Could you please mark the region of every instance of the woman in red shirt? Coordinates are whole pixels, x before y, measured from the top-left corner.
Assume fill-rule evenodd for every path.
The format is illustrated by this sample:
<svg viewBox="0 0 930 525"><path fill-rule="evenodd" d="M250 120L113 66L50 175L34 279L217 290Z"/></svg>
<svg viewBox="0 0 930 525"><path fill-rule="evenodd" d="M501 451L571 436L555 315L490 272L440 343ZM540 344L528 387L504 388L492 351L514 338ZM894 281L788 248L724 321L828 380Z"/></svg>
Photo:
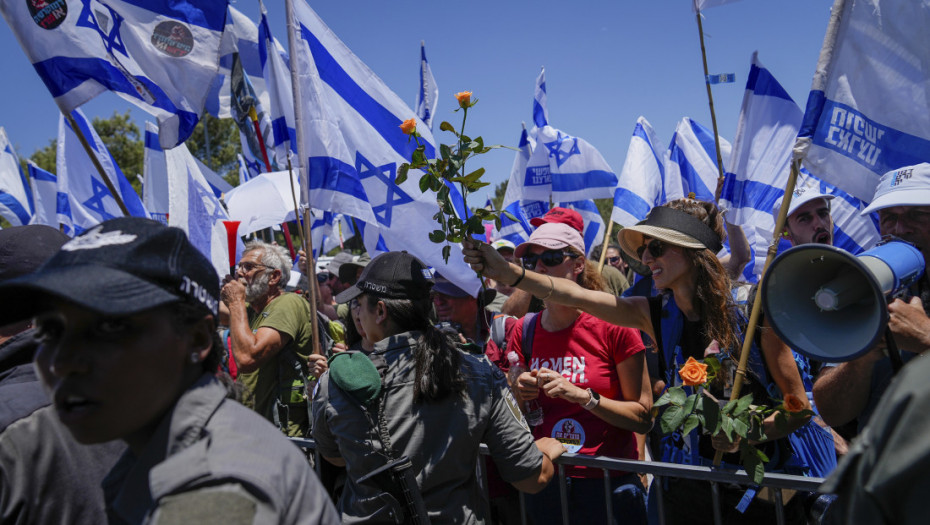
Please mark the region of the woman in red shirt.
<svg viewBox="0 0 930 525"><path fill-rule="evenodd" d="M544 414L543 422L534 428L534 437L552 437L562 442L570 452L630 459L639 458L634 432L646 433L652 425L651 409L652 399L641 338L636 330L611 324L574 308L550 302L543 297L546 309L514 327L506 348L526 357L529 370L518 379L522 400L538 399ZM601 290L602 281L596 267L584 257L584 244L580 232L565 224L545 223L535 230L529 240L516 248L515 255L522 258L524 266L541 274L572 279L585 289ZM567 467L568 497L568 514L572 523L609 523L606 511L602 470L583 467ZM645 523L645 494L639 477L634 473L611 472L613 518L616 523ZM531 499L528 506L535 522L543 523L562 513L557 484L552 484Z"/></svg>

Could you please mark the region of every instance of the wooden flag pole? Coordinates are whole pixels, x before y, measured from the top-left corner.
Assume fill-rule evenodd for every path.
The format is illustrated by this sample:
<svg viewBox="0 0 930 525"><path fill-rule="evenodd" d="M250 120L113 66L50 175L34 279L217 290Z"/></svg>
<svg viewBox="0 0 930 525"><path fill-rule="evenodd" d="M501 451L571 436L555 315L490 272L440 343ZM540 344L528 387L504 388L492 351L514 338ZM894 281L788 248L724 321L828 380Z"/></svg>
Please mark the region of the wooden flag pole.
<svg viewBox="0 0 930 525"><path fill-rule="evenodd" d="M762 290L767 271L777 252L781 232L784 231L788 211L800 168L800 161L792 160L791 171L786 186L784 196L776 221L772 242L769 247L762 274L753 303L747 328L745 332L738 365L729 401L737 400L745 377L748 360L757 325L761 316ZM719 466L724 452L719 450L715 453L714 465Z"/></svg>
<svg viewBox="0 0 930 525"><path fill-rule="evenodd" d="M68 113L63 113L69 124L72 130L76 135L82 146L94 165L124 216L129 216L131 215L122 200L120 195L107 175L94 150L72 116Z"/></svg>
<svg viewBox="0 0 930 525"><path fill-rule="evenodd" d="M722 157L719 140L717 124L712 94L711 84L708 79L709 74L708 69L701 14L698 9L696 16L699 32L702 59L705 83L709 103L716 153L716 161L718 169L718 179L714 197L715 203L719 200L723 185L724 177L722 162Z"/></svg>
<svg viewBox="0 0 930 525"><path fill-rule="evenodd" d="M601 251L598 263L598 274L602 271L606 258L606 252L611 236L613 225L613 221L610 219L608 219L608 223L605 234L603 242L601 246Z"/></svg>

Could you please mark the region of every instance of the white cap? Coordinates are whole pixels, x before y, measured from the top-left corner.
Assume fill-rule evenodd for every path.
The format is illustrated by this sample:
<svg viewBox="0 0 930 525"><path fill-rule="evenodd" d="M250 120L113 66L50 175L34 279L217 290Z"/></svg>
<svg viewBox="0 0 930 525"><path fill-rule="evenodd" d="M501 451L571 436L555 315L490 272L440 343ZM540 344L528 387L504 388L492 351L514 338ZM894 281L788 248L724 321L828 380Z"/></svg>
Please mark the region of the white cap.
<svg viewBox="0 0 930 525"><path fill-rule="evenodd" d="M791 200L786 218L791 216L803 205L818 198L826 200L832 200L835 196L831 194L821 192L817 186L806 186L804 187L796 187L792 194ZM773 206L772 215L777 217L783 201L783 197L777 200Z"/></svg>
<svg viewBox="0 0 930 525"><path fill-rule="evenodd" d="M930 164L922 163L912 166L904 167L885 173L881 178L878 184L871 204L862 211L863 215L885 208L897 206L930 206Z"/></svg>

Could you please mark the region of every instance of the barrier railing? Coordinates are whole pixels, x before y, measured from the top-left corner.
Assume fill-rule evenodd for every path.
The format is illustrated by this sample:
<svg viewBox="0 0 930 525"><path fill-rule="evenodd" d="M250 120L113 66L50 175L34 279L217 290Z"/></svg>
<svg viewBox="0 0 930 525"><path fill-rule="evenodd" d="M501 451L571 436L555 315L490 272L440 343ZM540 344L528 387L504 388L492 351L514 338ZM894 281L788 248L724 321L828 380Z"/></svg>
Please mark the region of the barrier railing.
<svg viewBox="0 0 930 525"><path fill-rule="evenodd" d="M582 466L600 469L604 472L604 489L608 516L612 516L610 471L631 472L652 475L659 481L664 477L669 477L698 480L710 483L713 498L714 522L718 525L723 524L720 508L720 486L733 484L749 487L757 486L745 471L720 470L709 467L677 464L652 461L644 461L565 453L553 462L558 468L563 525L569 523L565 466ZM783 490L793 490L803 492L816 492L825 479L767 472L759 487L766 487L773 491L776 522L780 525L785 524ZM665 512L662 495L662 483L654 483L650 486L658 491L659 523L665 525ZM292 438L293 442L302 448L315 450L315 442L311 439ZM483 486L487 488L487 480L482 461L477 463ZM520 492L521 514L524 518L525 525L525 496ZM481 454L488 455L487 447L483 443L480 448ZM317 454L317 470L322 459Z"/></svg>

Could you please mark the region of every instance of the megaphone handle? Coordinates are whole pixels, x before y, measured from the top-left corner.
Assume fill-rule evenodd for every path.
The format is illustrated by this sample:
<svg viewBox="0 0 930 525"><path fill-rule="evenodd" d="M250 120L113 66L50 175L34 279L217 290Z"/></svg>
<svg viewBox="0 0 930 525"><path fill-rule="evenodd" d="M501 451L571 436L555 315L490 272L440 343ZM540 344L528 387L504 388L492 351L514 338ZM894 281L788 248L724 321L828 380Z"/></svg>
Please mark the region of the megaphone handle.
<svg viewBox="0 0 930 525"><path fill-rule="evenodd" d="M889 327L886 326L885 337L887 351L892 365L893 374L897 374L904 365L900 352L897 346L892 332Z"/></svg>

